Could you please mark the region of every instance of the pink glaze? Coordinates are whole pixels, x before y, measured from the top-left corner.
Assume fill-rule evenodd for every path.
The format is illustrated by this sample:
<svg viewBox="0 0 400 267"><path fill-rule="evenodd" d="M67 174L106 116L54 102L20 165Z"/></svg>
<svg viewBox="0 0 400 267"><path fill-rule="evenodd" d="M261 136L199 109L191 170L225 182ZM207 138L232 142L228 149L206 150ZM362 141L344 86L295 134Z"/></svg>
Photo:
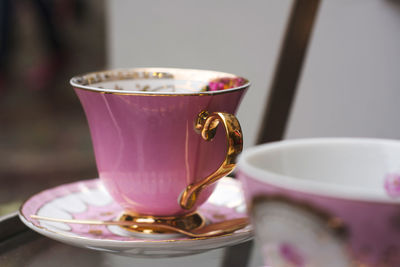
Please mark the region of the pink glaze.
<svg viewBox="0 0 400 267"><path fill-rule="evenodd" d="M128 95L106 94L74 88L83 106L90 128L99 176L111 195L124 209L141 214L163 216L180 215L191 211L182 210L178 203L178 199L182 191L189 185L204 178L219 167L225 156L227 143L224 131L219 129L214 140L206 143L194 130L194 123L197 116L201 111L235 113L246 88L231 91L220 94L190 95ZM205 202L215 187L211 186L203 191L197 204L193 209Z"/></svg>
<svg viewBox="0 0 400 267"><path fill-rule="evenodd" d="M255 179L252 175L239 170L238 175L243 185L247 205L250 206L252 201L255 197L265 195L284 196L299 203L305 203L309 204L343 220L349 231L347 242L349 251L351 256L367 266L400 266L400 205L393 203L384 203L352 200L327 197L290 190L272 185Z"/></svg>

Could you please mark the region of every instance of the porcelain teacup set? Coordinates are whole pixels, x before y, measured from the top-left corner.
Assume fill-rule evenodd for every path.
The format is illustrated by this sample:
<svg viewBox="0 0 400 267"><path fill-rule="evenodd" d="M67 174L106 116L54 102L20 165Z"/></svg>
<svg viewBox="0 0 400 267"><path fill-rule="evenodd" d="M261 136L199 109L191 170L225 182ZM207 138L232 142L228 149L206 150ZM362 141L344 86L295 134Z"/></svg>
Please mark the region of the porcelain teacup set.
<svg viewBox="0 0 400 267"><path fill-rule="evenodd" d="M71 83L84 109L89 125L99 175L99 179L81 181L46 190L28 199L20 208L20 218L32 229L49 237L74 245L127 255L154 256L180 256L240 243L252 238L252 227L266 264L270 266L400 266L400 203L396 197L400 195L400 142L389 140L345 138L326 138L282 141L254 147L243 151L243 137L239 122L234 115L250 83L247 79L231 74L213 71L164 68L135 68L91 73L72 78ZM226 177L234 168L238 160L237 179ZM253 227L247 225L248 216Z"/></svg>

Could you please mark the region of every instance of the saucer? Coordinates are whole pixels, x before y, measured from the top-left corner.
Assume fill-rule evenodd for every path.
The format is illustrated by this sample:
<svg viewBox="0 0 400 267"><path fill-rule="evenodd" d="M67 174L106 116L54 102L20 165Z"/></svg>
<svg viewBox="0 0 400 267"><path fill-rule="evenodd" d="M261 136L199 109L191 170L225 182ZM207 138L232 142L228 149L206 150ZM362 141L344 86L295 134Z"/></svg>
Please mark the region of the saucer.
<svg viewBox="0 0 400 267"><path fill-rule="evenodd" d="M116 220L124 211L110 196L99 179L81 181L63 185L43 191L33 196L22 204L19 213L21 220L31 229L43 235L61 242L80 247L134 257L167 257L182 256L204 252L210 250L238 244L250 240L253 236L251 227L249 226L226 235L202 238L192 238L180 235L149 234L138 237L118 226L90 225L69 224L65 223L35 220L29 216L34 215L66 219L101 220ZM198 211L205 219L208 224L246 216L246 208L240 182L229 177L225 177L219 180L215 190L206 203L199 207Z"/></svg>

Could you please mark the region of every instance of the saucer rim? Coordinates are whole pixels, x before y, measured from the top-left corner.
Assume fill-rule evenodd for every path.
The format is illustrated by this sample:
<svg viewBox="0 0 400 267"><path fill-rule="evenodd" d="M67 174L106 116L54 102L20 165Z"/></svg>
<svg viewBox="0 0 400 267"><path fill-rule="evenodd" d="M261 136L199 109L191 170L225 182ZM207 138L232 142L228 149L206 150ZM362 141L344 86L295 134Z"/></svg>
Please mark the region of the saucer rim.
<svg viewBox="0 0 400 267"><path fill-rule="evenodd" d="M51 230L43 226L34 224L31 220L27 218L22 211L23 207L34 197L47 191L56 189L57 187L70 186L77 183L86 183L95 182L96 186L102 181L98 178L93 178L91 179L85 179L59 185L39 191L26 199L21 205L18 211L18 215L22 222L29 228L46 236L57 240L61 242L70 241L77 245L77 243L71 240L81 240L91 242L98 242L107 245L118 245L125 244L123 245L136 244L156 244L171 243L178 244L182 243L186 244L192 242L198 243L203 241L224 239L234 235L238 238L241 236L246 240L240 242L244 242L253 238L253 231L251 225L249 225L244 228L237 230L240 232L234 232L227 234L217 236L203 237L191 238L193 237L186 237L183 239L162 239L158 240L156 239L148 240L148 239L126 240L95 239L81 236L76 236ZM240 181L227 176L220 179L228 179L240 185ZM69 240L58 238L61 236ZM249 216L245 213L243 213L244 216ZM247 229L244 231L240 231L240 230Z"/></svg>
<svg viewBox="0 0 400 267"><path fill-rule="evenodd" d="M110 243L107 245L132 244L147 244L152 243L150 244L159 243L180 243L194 241L208 240L212 239L213 240L221 238L225 238L234 235L247 235L252 233L252 229L248 229L247 231L241 232L235 232L227 234L215 236L207 237L200 237L196 238L188 237L184 239L161 239L159 240L155 239L151 240L145 239L140 239L128 241L119 240L101 239L94 239L86 237L79 236L75 236L59 232L54 231L42 226L37 226L32 224L32 222L28 221L24 215L18 214L23 223L30 228L36 232L39 228L41 233L46 236L50 238L55 235L54 239L59 240L67 241L64 239L56 238L58 236L69 238L72 240L83 240L91 242ZM249 240L254 237L250 236L248 238ZM250 226L246 226L244 229L248 228ZM37 227L38 229L32 229Z"/></svg>

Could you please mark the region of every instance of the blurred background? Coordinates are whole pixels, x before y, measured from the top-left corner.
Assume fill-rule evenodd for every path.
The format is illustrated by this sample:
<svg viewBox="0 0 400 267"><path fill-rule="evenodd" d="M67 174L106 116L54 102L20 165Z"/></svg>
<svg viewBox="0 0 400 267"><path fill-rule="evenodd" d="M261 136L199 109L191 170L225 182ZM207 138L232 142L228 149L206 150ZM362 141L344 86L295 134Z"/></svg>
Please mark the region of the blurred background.
<svg viewBox="0 0 400 267"><path fill-rule="evenodd" d="M244 132L245 148L256 144L263 120L263 115L279 58L279 54L294 0L253 0L249 1L213 0L192 1L176 0L163 1L111 0L0 0L0 215L15 211L24 199L44 189L68 182L96 177L97 173L87 123L78 100L69 85L69 79L76 74L111 68L138 67L179 67L217 70L234 73L248 78L252 84L237 114ZM284 138L340 136L363 137L400 138L399 108L400 90L400 0L325 0L320 2L297 86L297 90ZM222 251L208 252L207 263L219 262ZM132 263L131 259L114 256L120 262ZM259 266L261 262L256 260L250 266ZM136 260L140 265L147 261ZM176 266L175 261L171 261L171 266Z"/></svg>
<svg viewBox="0 0 400 267"><path fill-rule="evenodd" d="M210 0L196 1L172 0L168 1L94 0L1 0L0 5L0 176L1 183L0 202L0 214L14 211L25 198L41 190L66 182L97 177L88 127L78 100L69 86L69 79L76 74L109 68L160 66L208 69L230 72L246 77L252 81L252 86L243 101L238 114L245 135L245 147L253 146L256 142L287 22L293 2L289 0L215 1ZM321 1L299 81L287 131L286 138L326 136L351 136L400 138L400 126L398 112L400 93L400 0L327 0Z"/></svg>
<svg viewBox="0 0 400 267"><path fill-rule="evenodd" d="M105 9L103 0L0 0L0 156L0 179L1 183L0 202L0 214L4 214L18 209L21 202L30 195L46 188L70 181L97 176L86 121L78 100L69 86L69 79L76 74L106 68Z"/></svg>

